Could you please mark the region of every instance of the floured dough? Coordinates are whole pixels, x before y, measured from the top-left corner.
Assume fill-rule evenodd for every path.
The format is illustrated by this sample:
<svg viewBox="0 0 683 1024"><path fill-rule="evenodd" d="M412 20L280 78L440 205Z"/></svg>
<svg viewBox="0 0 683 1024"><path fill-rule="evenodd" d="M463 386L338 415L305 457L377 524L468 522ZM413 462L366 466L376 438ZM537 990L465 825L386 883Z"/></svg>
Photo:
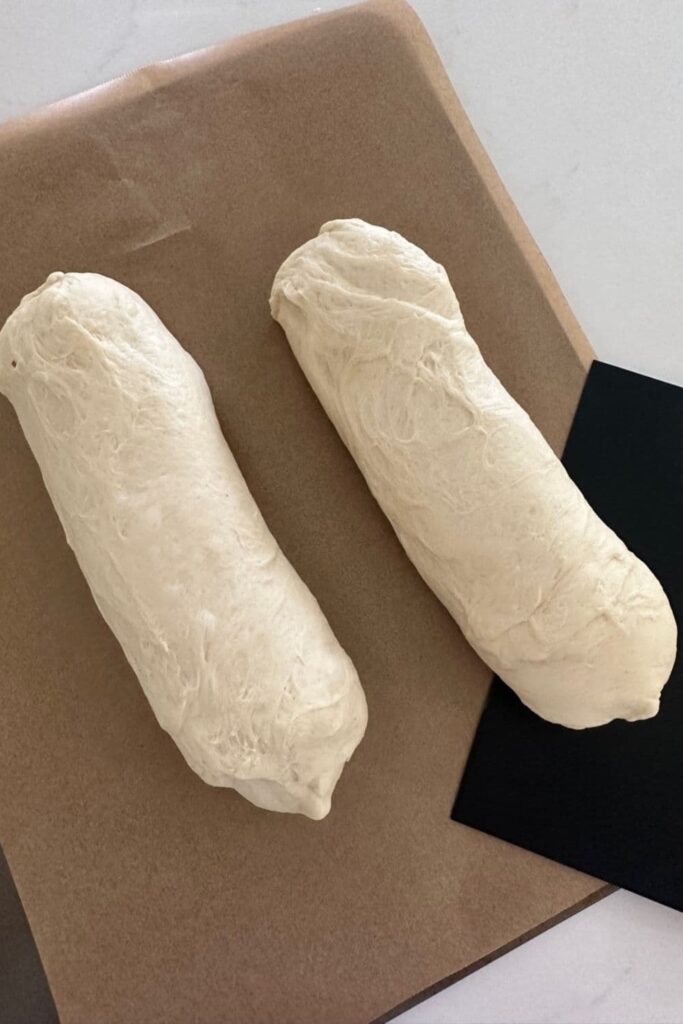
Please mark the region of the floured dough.
<svg viewBox="0 0 683 1024"><path fill-rule="evenodd" d="M479 655L513 688L525 704L550 721L576 728L601 725L617 717L634 721L655 715L675 658L677 630L669 603L655 576L593 512L533 423L490 371L464 325L459 305L443 268L396 233L355 220L325 223L318 236L291 254L276 274L271 297L272 314L282 325L300 365L421 575L450 611Z"/></svg>
<svg viewBox="0 0 683 1024"><path fill-rule="evenodd" d="M0 390L12 401L65 531L104 618L115 633L162 727L170 733L192 768L209 784L232 787L258 806L321 818L328 812L335 782L364 733L367 716L365 699L353 665L336 640L319 607L270 534L219 428L207 383L199 367L138 295L115 281L93 274L54 273L19 305L0 333Z"/></svg>

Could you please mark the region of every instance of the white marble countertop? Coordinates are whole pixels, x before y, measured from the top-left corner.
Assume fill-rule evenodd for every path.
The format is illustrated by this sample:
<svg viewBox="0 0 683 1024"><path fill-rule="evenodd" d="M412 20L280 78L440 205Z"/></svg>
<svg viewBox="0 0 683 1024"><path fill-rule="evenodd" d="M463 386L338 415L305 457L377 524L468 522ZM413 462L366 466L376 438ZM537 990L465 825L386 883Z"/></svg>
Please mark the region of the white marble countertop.
<svg viewBox="0 0 683 1024"><path fill-rule="evenodd" d="M683 65L683 0L411 0L432 35L472 121L598 354L608 361L683 384ZM402 1024L650 1024L683 1024L683 916L620 891L402 1015ZM0 0L0 121L89 87L152 60L169 57L250 30L341 5L343 0L63 0Z"/></svg>

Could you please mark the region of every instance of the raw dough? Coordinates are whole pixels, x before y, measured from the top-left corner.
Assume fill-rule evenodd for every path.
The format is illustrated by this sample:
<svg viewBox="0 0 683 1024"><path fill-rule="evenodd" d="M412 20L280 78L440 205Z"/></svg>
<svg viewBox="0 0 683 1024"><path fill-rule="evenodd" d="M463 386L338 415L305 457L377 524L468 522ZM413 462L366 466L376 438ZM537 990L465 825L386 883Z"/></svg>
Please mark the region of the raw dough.
<svg viewBox="0 0 683 1024"><path fill-rule="evenodd" d="M0 390L12 401L65 531L102 614L117 637L161 725L172 736L191 767L209 784L232 787L261 808L302 813L317 819L327 814L336 780L363 735L367 718L366 701L353 665L336 640L320 608L270 534L220 430L207 384L199 367L139 296L118 282L94 274L54 273L16 309L0 333Z"/></svg>
<svg viewBox="0 0 683 1024"><path fill-rule="evenodd" d="M618 717L631 721L654 716L675 658L677 629L668 600L653 574L594 513L532 422L488 368L464 324L459 306L444 269L399 235L354 219L325 223L317 236L290 255L276 275L271 296L271 312L284 328L296 358L419 572L452 614L479 655L543 718L575 728L598 726Z"/></svg>

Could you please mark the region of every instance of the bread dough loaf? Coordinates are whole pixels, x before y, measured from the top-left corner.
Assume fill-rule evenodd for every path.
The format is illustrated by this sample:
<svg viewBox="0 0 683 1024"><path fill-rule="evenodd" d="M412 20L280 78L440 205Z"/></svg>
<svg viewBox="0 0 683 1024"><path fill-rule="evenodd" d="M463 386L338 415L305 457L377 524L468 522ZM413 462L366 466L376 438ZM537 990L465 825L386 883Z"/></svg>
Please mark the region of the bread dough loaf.
<svg viewBox="0 0 683 1024"><path fill-rule="evenodd" d="M444 269L396 233L355 220L325 223L317 236L287 257L274 280L271 311L285 330L294 354L420 574L449 610L481 658L512 687L526 705L549 721L576 728L600 725L618 717L631 721L654 716L675 658L676 626L667 598L653 574L594 513L530 419L491 372L465 327L459 306Z"/></svg>
<svg viewBox="0 0 683 1024"><path fill-rule="evenodd" d="M139 296L118 282L95 274L54 273L19 305L0 333L0 390L12 401L67 536L102 614L117 637L161 725L172 736L191 767L209 784L232 787L260 807L323 818L340 772L364 734L367 715L365 699L353 665L336 640L318 605L271 536L220 430L207 384L199 367Z"/></svg>

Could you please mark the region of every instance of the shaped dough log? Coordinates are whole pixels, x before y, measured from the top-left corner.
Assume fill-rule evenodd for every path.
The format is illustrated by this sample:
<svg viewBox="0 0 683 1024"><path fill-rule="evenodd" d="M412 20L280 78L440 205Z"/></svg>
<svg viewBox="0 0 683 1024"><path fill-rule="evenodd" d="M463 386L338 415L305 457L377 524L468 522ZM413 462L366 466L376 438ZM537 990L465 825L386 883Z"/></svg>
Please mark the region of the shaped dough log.
<svg viewBox="0 0 683 1024"><path fill-rule="evenodd" d="M321 818L328 812L334 784L365 731L367 714L364 696L352 663L337 642L318 605L273 539L223 438L202 371L141 298L123 285L96 274L55 274L24 300L0 332L0 390L12 401L63 526L102 615L116 635L162 727L171 734L190 766L209 784L232 787L260 807Z"/></svg>
<svg viewBox="0 0 683 1024"><path fill-rule="evenodd" d="M459 305L443 268L396 233L355 220L325 223L318 236L290 254L275 277L271 298L272 313L285 330L294 354L420 574L449 610L480 657L514 689L524 703L549 721L576 728L601 725L617 717L631 721L655 715L675 658L676 626L667 598L653 574L593 512L533 423L491 372L465 328Z"/></svg>

